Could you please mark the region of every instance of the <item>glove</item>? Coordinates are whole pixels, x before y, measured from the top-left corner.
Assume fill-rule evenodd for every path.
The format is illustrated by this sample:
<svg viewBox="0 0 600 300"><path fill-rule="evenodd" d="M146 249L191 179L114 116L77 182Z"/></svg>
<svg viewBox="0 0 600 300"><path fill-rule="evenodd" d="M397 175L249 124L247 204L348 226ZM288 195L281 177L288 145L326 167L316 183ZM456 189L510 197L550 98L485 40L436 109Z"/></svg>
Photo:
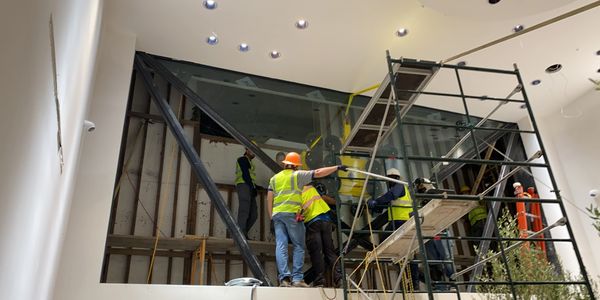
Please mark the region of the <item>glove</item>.
<svg viewBox="0 0 600 300"><path fill-rule="evenodd" d="M348 169L349 168L345 165L339 165L338 164L337 169L343 171L347 171Z"/></svg>
<svg viewBox="0 0 600 300"><path fill-rule="evenodd" d="M371 201L370 199L367 203L368 208L372 210L374 209L377 203L373 198Z"/></svg>
<svg viewBox="0 0 600 300"><path fill-rule="evenodd" d="M272 219L270 222L270 226L269 230L270 228L270 233L274 235L275 235L274 224Z"/></svg>

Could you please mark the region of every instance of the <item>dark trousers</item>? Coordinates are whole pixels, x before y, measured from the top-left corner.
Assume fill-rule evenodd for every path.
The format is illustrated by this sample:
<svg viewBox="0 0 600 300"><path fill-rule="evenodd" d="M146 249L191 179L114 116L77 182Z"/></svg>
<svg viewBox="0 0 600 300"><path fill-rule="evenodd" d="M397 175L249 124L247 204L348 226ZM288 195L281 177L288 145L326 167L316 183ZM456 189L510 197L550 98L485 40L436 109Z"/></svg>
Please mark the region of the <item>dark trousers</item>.
<svg viewBox="0 0 600 300"><path fill-rule="evenodd" d="M332 234L334 224L331 222L318 220L311 223L306 230L306 246L309 253L313 269L316 275L315 284L325 284L325 271L332 269L338 257L335 252L335 247L333 243ZM340 264L338 263L335 270L333 271L334 283L337 282L341 279L341 273Z"/></svg>
<svg viewBox="0 0 600 300"><path fill-rule="evenodd" d="M257 209L256 196L253 187L245 183L241 183L236 185L236 189L238 197L239 202L238 215L237 222L240 229L246 238L248 237L248 233L251 228L257 220Z"/></svg>

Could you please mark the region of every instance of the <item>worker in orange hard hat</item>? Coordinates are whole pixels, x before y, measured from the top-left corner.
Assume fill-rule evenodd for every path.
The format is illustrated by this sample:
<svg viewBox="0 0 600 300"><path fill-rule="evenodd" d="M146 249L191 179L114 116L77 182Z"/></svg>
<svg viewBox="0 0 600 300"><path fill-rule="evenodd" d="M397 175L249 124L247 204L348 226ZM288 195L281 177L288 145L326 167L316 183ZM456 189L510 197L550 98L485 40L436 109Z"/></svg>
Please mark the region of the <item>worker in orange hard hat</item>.
<svg viewBox="0 0 600 300"><path fill-rule="evenodd" d="M339 170L347 170L346 166L342 165L326 167L307 171L297 170L302 165L301 156L295 152L289 152L283 161L284 169L272 177L270 181L267 196L267 208L274 228L276 244L276 257L279 285L283 287L293 286L298 287L309 287L304 281L302 269L304 261L305 229L301 213L302 203L302 191L304 186L308 184L315 178L325 177ZM288 240L292 242L293 248L292 273L290 273L288 265Z"/></svg>

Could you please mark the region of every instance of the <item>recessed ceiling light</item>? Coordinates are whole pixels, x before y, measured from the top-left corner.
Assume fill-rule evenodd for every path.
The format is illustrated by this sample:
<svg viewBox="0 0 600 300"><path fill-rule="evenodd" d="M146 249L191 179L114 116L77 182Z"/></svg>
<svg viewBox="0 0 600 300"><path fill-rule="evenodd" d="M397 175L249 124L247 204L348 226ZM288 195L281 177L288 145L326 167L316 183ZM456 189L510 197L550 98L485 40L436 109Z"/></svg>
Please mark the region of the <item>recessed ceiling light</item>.
<svg viewBox="0 0 600 300"><path fill-rule="evenodd" d="M396 35L400 37L403 37L407 35L408 33L408 29L404 28L400 28L396 31Z"/></svg>
<svg viewBox="0 0 600 300"><path fill-rule="evenodd" d="M457 64L457 66L462 66L460 67L465 66L467 65L467 62L465 61L459 61Z"/></svg>
<svg viewBox="0 0 600 300"><path fill-rule="evenodd" d="M244 52L250 51L249 50L249 45L246 43L241 43L239 46L239 51Z"/></svg>
<svg viewBox="0 0 600 300"><path fill-rule="evenodd" d="M489 4L496 4L501 1L499 0L488 0Z"/></svg>
<svg viewBox="0 0 600 300"><path fill-rule="evenodd" d="M216 8L217 6L217 5L216 1L212 0L204 0L203 3L204 7L211 10Z"/></svg>
<svg viewBox="0 0 600 300"><path fill-rule="evenodd" d="M549 73L555 73L561 70L562 69L562 65L560 64L553 64L545 69L546 72Z"/></svg>
<svg viewBox="0 0 600 300"><path fill-rule="evenodd" d="M540 84L541 82L541 80L537 79L535 80L534 80L531 82L532 83L530 84L535 86Z"/></svg>
<svg viewBox="0 0 600 300"><path fill-rule="evenodd" d="M522 31L525 27L523 25L519 24L520 25L517 25L513 27L513 31L516 33Z"/></svg>
<svg viewBox="0 0 600 300"><path fill-rule="evenodd" d="M214 34L213 34L209 36L206 40L207 43L211 45L216 45L218 42L218 37Z"/></svg>
<svg viewBox="0 0 600 300"><path fill-rule="evenodd" d="M303 19L299 19L295 24L295 26L299 29L304 29L308 26L308 22L307 21Z"/></svg>
<svg viewBox="0 0 600 300"><path fill-rule="evenodd" d="M281 53L279 51L275 50L274 50L269 53L269 54L271 58L276 59L280 57L281 55Z"/></svg>

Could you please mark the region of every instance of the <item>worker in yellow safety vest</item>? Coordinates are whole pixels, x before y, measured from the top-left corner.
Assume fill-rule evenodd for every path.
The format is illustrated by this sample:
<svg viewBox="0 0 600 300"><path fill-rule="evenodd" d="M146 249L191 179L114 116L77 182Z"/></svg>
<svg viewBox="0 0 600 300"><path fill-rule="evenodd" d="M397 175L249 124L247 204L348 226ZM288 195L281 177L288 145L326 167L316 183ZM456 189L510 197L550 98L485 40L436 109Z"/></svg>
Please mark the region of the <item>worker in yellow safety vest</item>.
<svg viewBox="0 0 600 300"><path fill-rule="evenodd" d="M470 226L470 235L474 237L478 237L482 236L484 230L485 224L487 217L487 209L485 205L482 201L479 201L478 205L468 213L468 218ZM471 194L471 190L469 186L463 185L460 190L461 194L467 195Z"/></svg>
<svg viewBox="0 0 600 300"><path fill-rule="evenodd" d="M302 194L303 186L307 185L315 178L319 178L330 175L338 170L344 170L348 168L342 165L326 167L314 170L302 171L297 169L302 165L300 155L295 152L289 152L283 161L284 169L272 177L270 181L267 196L267 208L274 229L276 245L275 253L278 273L279 286L284 287L290 286L301 287L309 287L304 281L302 269L304 260L305 229L301 213L302 203ZM288 241L292 242L293 248L292 271L290 274L288 264Z"/></svg>
<svg viewBox="0 0 600 300"><path fill-rule="evenodd" d="M329 205L335 205L335 199L327 195L321 195L315 186L320 183L310 183L304 187L302 194L302 213L306 230L306 247L309 253L315 277L312 283L313 286L324 286L326 282L325 277L325 270L332 270L338 257L336 253L332 237L332 232L334 228L334 224ZM339 263L333 273L333 287L337 287L342 277Z"/></svg>
<svg viewBox="0 0 600 300"><path fill-rule="evenodd" d="M235 182L236 190L238 197L238 215L237 222L240 229L246 238L247 240L249 231L256 221L258 216L256 199L257 193L256 177L255 172L255 167L252 161L255 155L250 149L246 148L244 154L236 160Z"/></svg>
<svg viewBox="0 0 600 300"><path fill-rule="evenodd" d="M388 206L387 215L388 213L388 224L385 229L386 233L382 234L381 239L383 241L395 230L411 218L413 210L412 201L408 187L408 185L389 181L388 184L388 192L377 198L368 201L367 204L370 210L377 212L383 207ZM418 265L415 263L410 263L411 275L412 283L415 290L418 290L419 284L418 276L419 277ZM395 168L391 168L386 171L386 176L393 179L400 180L401 176L399 171Z"/></svg>

